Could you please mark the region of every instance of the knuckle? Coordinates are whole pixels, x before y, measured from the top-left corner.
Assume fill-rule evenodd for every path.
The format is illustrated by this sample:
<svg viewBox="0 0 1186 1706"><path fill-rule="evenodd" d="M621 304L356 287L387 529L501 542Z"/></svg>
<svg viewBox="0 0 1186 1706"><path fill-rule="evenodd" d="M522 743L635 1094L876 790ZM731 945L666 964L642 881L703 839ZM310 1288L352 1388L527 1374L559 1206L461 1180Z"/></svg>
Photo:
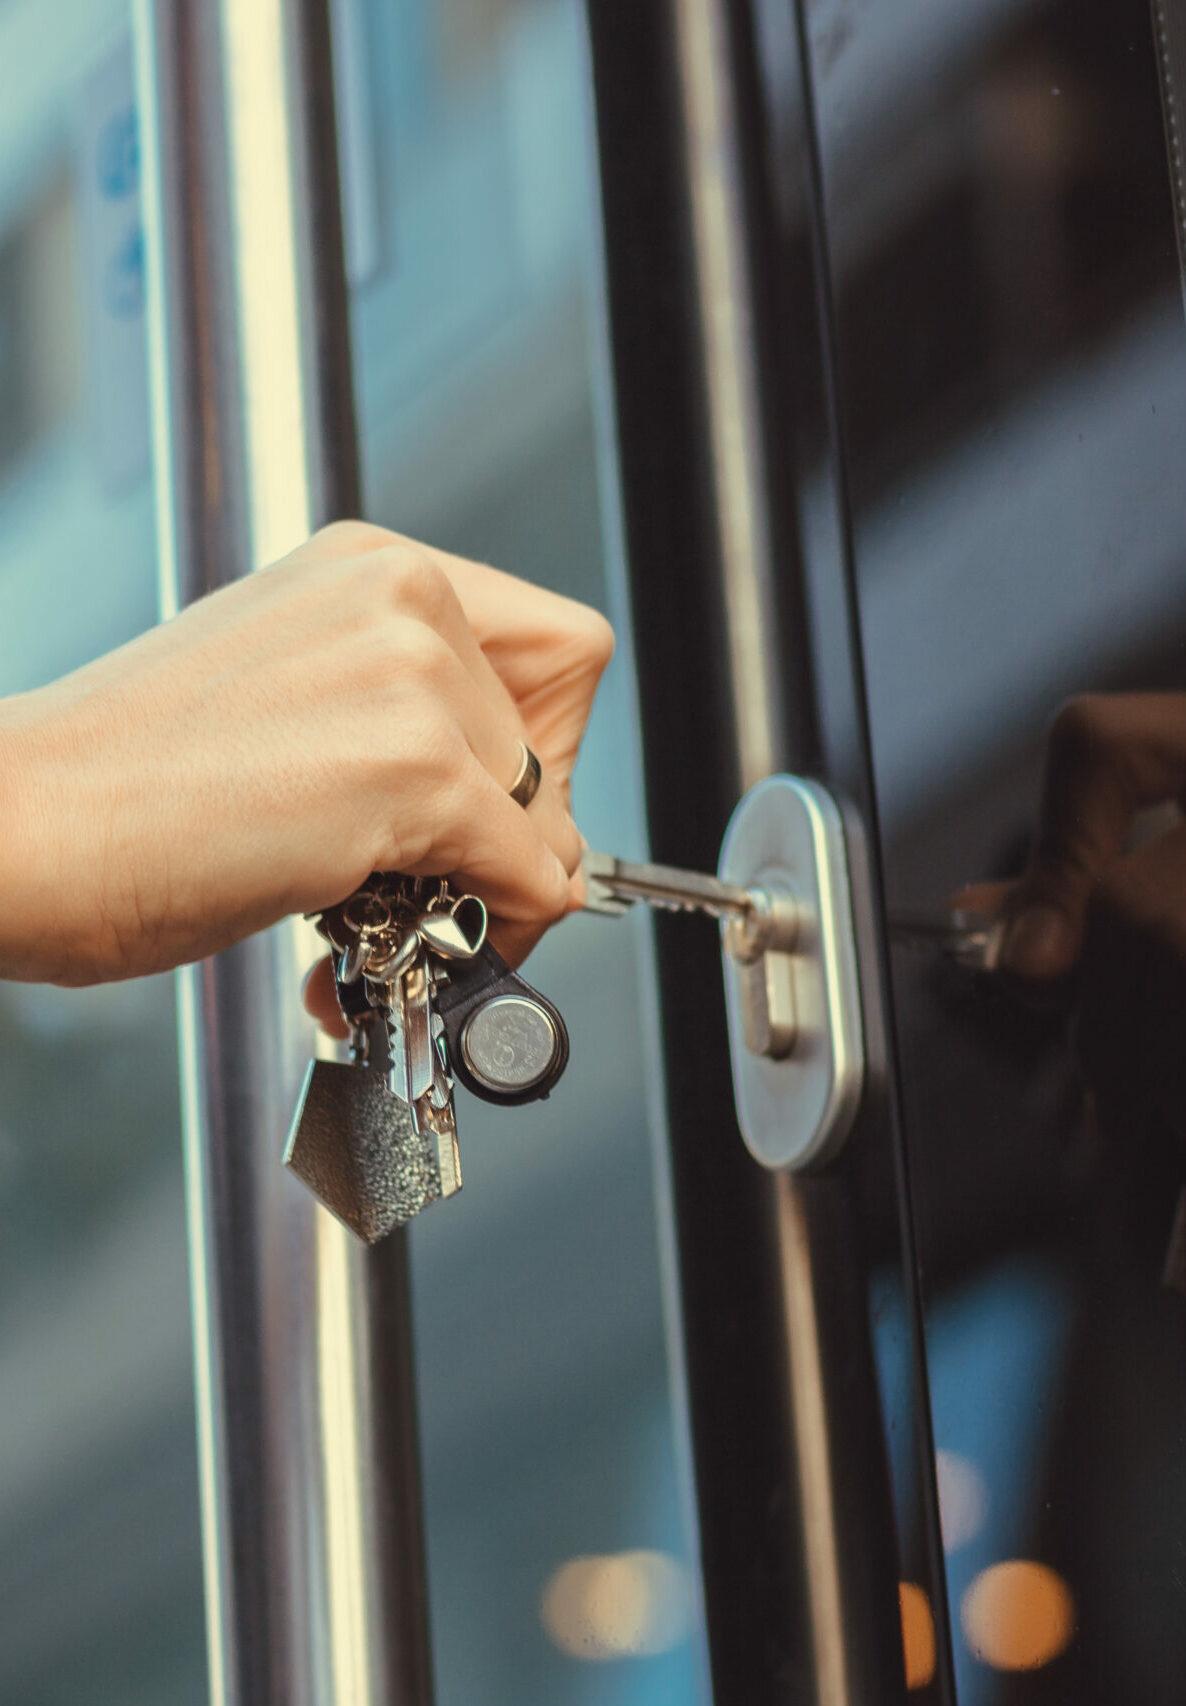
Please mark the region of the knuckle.
<svg viewBox="0 0 1186 1706"><path fill-rule="evenodd" d="M551 850L562 866L568 878L572 877L581 865L583 846L580 834L574 821L565 815L553 840Z"/></svg>
<svg viewBox="0 0 1186 1706"><path fill-rule="evenodd" d="M590 662L600 673L611 661L615 648L614 630L608 620L599 612L588 607L581 607L582 612L581 631L581 644Z"/></svg>
<svg viewBox="0 0 1186 1706"><path fill-rule="evenodd" d="M614 630L606 618L593 608L572 600L558 600L551 625L554 653L570 677L596 681L609 663L615 648Z"/></svg>
<svg viewBox="0 0 1186 1706"><path fill-rule="evenodd" d="M422 830L443 875L463 864L474 832L474 813L468 749L462 740L442 739L433 762L426 762L429 808L424 815Z"/></svg>
<svg viewBox="0 0 1186 1706"><path fill-rule="evenodd" d="M1122 865L1117 864L1098 873L1092 885L1088 898L1089 915L1094 922L1110 921L1123 915L1128 908L1131 896L1132 880Z"/></svg>
<svg viewBox="0 0 1186 1706"><path fill-rule="evenodd" d="M445 695L456 676L459 663L453 648L434 628L421 620L400 622L394 648L393 666L401 684L432 695Z"/></svg>
<svg viewBox="0 0 1186 1706"><path fill-rule="evenodd" d="M371 523L356 519L341 519L325 525L314 536L314 542L327 548L335 554L360 555L390 547L392 536L387 530Z"/></svg>
<svg viewBox="0 0 1186 1706"><path fill-rule="evenodd" d="M382 804L381 832L390 857L399 866L423 867L430 856L442 874L460 863L462 843L474 816L466 784L468 749L459 730L445 718L423 714L404 723L398 749L385 755L379 767L377 795ZM391 801L398 801L398 810L393 816Z"/></svg>
<svg viewBox="0 0 1186 1706"><path fill-rule="evenodd" d="M418 740L417 765L419 771L426 815L436 823L454 825L472 821L474 816L472 776L473 758L463 732L456 722L446 714L423 722Z"/></svg>
<svg viewBox="0 0 1186 1706"><path fill-rule="evenodd" d="M435 625L453 601L452 587L445 572L427 553L411 547L396 547L383 552L379 571L383 579L388 598L399 610L414 614Z"/></svg>

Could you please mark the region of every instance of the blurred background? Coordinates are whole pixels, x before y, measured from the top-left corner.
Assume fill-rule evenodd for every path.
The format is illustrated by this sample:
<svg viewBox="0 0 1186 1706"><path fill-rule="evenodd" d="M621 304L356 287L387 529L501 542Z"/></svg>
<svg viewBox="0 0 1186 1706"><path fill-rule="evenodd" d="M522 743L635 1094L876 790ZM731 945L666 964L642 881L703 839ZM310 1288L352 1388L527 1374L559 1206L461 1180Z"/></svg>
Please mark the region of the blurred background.
<svg viewBox="0 0 1186 1706"><path fill-rule="evenodd" d="M1186 336L1146 0L1070 6L1038 0L817 0L808 8L850 465L855 556L890 911L935 910L967 879L1014 874L1025 856L1048 716L1072 690L1185 686ZM566 1081L546 1106L501 1113L460 1097L466 1191L415 1225L412 1246L435 1657L441 1706L691 1706L708 1700L678 1367L664 1307L670 1258L649 940L644 922L577 918L541 946L531 975L565 1012L575 1043ZM1118 1150L1092 1120L1060 1015L1006 1007L902 944L895 965L948 1585L962 1706L1180 1700L1184 1512L1179 1318L1157 1287L1171 1194L1164 1145ZM335 0L340 139L367 515L585 599L610 613L622 634L576 778L576 812L590 843L629 857L644 852L634 690L607 441L587 72L578 0ZM0 1698L27 1706L200 1706L206 1691L173 994L167 978L78 993L0 985ZM0 691L33 688L144 629L157 612L129 7L120 0L0 0ZM884 1271L870 1298L887 1414L909 1403L898 1275ZM934 1673L933 1608L906 1597L908 1676L921 1690ZM756 0L776 43L782 1Z"/></svg>
<svg viewBox="0 0 1186 1706"><path fill-rule="evenodd" d="M500 1112L461 1097L465 1192L415 1228L412 1243L435 1660L442 1703L675 1706L706 1697L682 1486L682 1449L665 1342L647 1055L654 1028L645 927L578 918L538 951L531 974L565 1012L576 1045L564 1084L546 1106ZM578 8L569 0L342 0L334 15L357 381L369 517L622 613L614 538L603 529L594 391L601 372L589 294L595 195ZM198 1704L206 1691L173 990L166 979L83 992L0 987L0 1698L32 1706ZM128 6L116 0L0 0L0 54L7 94L0 120L0 692L30 689L131 636L157 619L157 588L149 462L137 141ZM606 681L576 782L577 814L592 843L641 854L640 786L628 643Z"/></svg>

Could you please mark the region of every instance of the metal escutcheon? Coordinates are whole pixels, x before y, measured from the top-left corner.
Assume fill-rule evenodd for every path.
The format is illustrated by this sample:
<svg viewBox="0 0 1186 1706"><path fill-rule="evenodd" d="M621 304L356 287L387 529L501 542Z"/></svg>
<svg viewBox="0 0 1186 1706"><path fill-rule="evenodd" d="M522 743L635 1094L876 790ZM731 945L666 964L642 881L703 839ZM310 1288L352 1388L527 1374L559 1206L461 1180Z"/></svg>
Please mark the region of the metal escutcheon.
<svg viewBox="0 0 1186 1706"><path fill-rule="evenodd" d="M757 785L737 805L723 843L717 875L731 883L795 896L799 922L793 948L742 957L724 929L722 952L736 1108L743 1137L754 1158L770 1169L801 1170L833 1156L850 1131L861 1099L865 1074L865 1053L844 824L837 804L822 784L778 774Z"/></svg>

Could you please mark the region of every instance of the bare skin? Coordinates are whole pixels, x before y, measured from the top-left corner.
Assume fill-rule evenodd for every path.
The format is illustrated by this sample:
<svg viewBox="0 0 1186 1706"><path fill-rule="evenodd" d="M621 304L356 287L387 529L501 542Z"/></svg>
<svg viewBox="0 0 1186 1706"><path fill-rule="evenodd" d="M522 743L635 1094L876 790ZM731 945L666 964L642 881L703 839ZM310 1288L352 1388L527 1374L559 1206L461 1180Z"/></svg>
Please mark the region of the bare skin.
<svg viewBox="0 0 1186 1706"><path fill-rule="evenodd" d="M46 688L0 702L0 785L6 834L0 850L0 977L80 985L156 972L206 956L292 913L318 910L344 897L374 868L448 875L486 900L499 949L516 962L578 899L580 838L569 809L569 778L613 639L605 619L574 601L366 524L342 522L324 530L278 565L202 600L168 623ZM544 784L527 812L509 798L523 738L544 764Z"/></svg>

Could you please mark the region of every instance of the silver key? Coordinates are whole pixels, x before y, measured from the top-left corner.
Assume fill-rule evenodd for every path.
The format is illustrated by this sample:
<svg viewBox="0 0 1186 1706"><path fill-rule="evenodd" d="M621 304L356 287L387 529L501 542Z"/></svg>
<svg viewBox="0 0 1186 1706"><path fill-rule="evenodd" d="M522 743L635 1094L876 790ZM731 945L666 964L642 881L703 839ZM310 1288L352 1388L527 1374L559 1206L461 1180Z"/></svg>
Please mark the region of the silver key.
<svg viewBox="0 0 1186 1706"><path fill-rule="evenodd" d="M441 1038L444 1031L433 1009L433 994L439 963L463 962L475 958L485 939L487 919L485 906L474 896L453 897L443 885L430 903L404 920L405 935L385 955L371 961L365 976L377 988L377 1001L387 1017L393 1056L403 1073L393 1069L392 1088L403 1094L417 1119L423 1098L434 1091L437 1108L444 1107L445 1091Z"/></svg>
<svg viewBox="0 0 1186 1706"><path fill-rule="evenodd" d="M472 958L480 948L486 929L485 908L473 897L454 897L445 884L383 876L371 879L343 905L329 910L318 922L333 947L342 1000L349 991L351 1018L351 1064L319 1060L310 1063L285 1148L284 1162L340 1220L365 1241L372 1244L430 1204L460 1190L461 1175L452 1086L442 1045L443 1025L432 1009L437 964Z"/></svg>
<svg viewBox="0 0 1186 1706"><path fill-rule="evenodd" d="M754 1054L781 1060L794 1050L799 1034L798 1001L792 955L798 941L802 919L796 896L782 889L766 886L742 887L711 876L653 864L633 864L587 850L582 862L586 888L586 909L609 915L621 913L637 899L664 910L704 913L722 922L722 948L736 964L746 1047Z"/></svg>
<svg viewBox="0 0 1186 1706"><path fill-rule="evenodd" d="M396 996L404 1055L404 1094L414 1114L421 1100L432 1088L434 1077L432 1033L432 1009L428 968L425 956L422 949L409 963L398 981Z"/></svg>
<svg viewBox="0 0 1186 1706"><path fill-rule="evenodd" d="M734 958L748 964L770 950L786 953L794 949L798 921L794 897L760 888L746 889L706 875L647 863L632 863L587 850L582 861L586 887L585 910L610 916L622 915L637 899L664 910L701 912L725 922L725 946ZM1003 932L1002 920L958 909L943 914L895 913L889 919L890 940L912 947L937 949L967 969L992 972L998 963Z"/></svg>
<svg viewBox="0 0 1186 1706"><path fill-rule="evenodd" d="M799 910L793 894L763 887L745 888L708 875L649 863L631 863L587 849L581 860L586 889L585 909L608 916L619 915L639 899L661 910L703 913L725 923L726 948L734 957L746 962L770 951L785 953L793 950L799 929Z"/></svg>

